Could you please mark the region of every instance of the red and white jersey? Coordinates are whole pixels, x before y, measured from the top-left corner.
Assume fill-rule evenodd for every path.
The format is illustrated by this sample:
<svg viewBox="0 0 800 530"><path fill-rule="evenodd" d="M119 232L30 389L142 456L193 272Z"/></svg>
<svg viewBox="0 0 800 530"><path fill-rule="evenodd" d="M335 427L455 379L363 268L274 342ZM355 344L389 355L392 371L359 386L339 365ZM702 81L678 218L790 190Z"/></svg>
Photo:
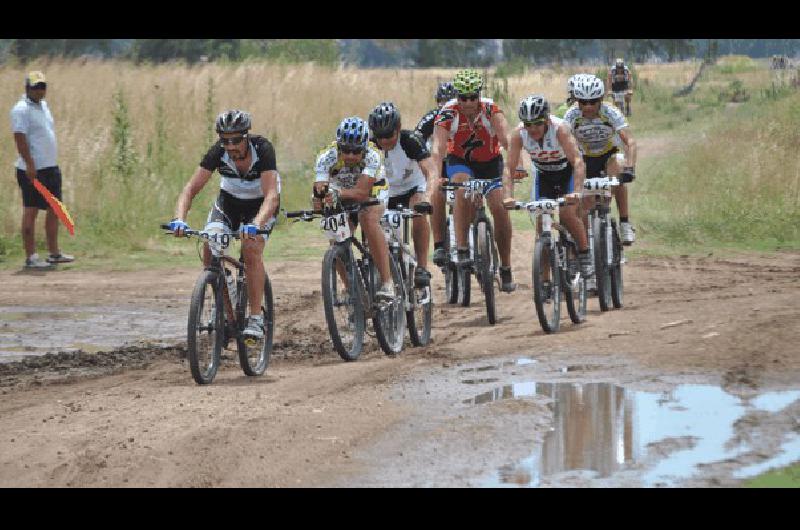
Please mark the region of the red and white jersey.
<svg viewBox="0 0 800 530"><path fill-rule="evenodd" d="M541 142L532 139L522 124L518 124L518 130L522 143L522 147L529 153L532 162L539 171L558 171L564 169L569 163L565 152L558 139L557 134L559 128L565 121L552 114L549 114L550 122Z"/></svg>
<svg viewBox="0 0 800 530"><path fill-rule="evenodd" d="M468 161L483 162L491 160L500 155L500 144L491 122L491 117L503 112L490 98L481 98L479 111L476 117L472 120L467 119L462 112L460 105L457 99L450 100L439 112L435 121L435 125L446 129L449 134L448 153Z"/></svg>

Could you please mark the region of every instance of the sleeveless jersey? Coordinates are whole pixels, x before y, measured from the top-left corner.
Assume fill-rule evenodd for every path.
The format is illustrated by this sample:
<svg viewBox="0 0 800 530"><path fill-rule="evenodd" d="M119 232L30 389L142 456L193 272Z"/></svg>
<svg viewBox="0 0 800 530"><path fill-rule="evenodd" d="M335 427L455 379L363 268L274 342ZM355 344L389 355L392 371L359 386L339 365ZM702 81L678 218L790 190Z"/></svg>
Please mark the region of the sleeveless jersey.
<svg viewBox="0 0 800 530"><path fill-rule="evenodd" d="M583 117L581 110L577 107L570 108L563 120L570 126L584 155L590 157L597 157L606 154L615 147L614 138L619 130L629 126L622 113L615 107L602 103L597 117L591 119Z"/></svg>
<svg viewBox="0 0 800 530"><path fill-rule="evenodd" d="M439 112L435 120L435 125L445 128L449 132L448 153L470 162L485 162L493 159L500 155L500 143L491 124L491 117L503 111L489 98L481 98L478 114L473 120L469 120L463 115L457 99L450 100Z"/></svg>
<svg viewBox="0 0 800 530"><path fill-rule="evenodd" d="M345 165L343 158L339 153L335 140L320 152L317 157L315 166L316 182L329 182L331 187L338 190L354 188L361 174L365 174L373 178L380 179L382 174L382 157L381 152L373 143L369 142L367 149L360 162L354 166Z"/></svg>
<svg viewBox="0 0 800 530"><path fill-rule="evenodd" d="M531 155L531 160L537 169L541 171L552 172L564 169L569 163L565 153L558 139L557 134L558 128L565 121L551 114L550 117L550 123L540 145L540 143L530 137L527 130L523 127L519 128L519 133L522 140L522 147Z"/></svg>

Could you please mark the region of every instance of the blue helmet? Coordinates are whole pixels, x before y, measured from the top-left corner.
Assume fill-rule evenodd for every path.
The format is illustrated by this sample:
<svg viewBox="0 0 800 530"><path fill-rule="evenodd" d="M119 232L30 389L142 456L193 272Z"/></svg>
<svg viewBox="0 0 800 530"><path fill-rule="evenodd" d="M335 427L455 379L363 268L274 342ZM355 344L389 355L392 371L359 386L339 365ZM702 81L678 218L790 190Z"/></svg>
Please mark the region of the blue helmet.
<svg viewBox="0 0 800 530"><path fill-rule="evenodd" d="M337 146L342 147L356 147L364 149L367 145L369 136L369 129L368 124L362 119L356 116L345 118L339 125L336 134Z"/></svg>

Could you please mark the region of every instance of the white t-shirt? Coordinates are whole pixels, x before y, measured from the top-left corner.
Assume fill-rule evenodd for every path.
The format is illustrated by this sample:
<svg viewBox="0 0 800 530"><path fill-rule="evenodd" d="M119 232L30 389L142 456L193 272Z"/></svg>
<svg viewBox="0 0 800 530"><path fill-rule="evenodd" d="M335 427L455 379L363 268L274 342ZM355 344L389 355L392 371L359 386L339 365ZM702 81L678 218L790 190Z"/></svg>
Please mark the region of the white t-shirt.
<svg viewBox="0 0 800 530"><path fill-rule="evenodd" d="M57 145L53 118L44 98L37 104L27 97L27 95L23 95L10 111L12 133L23 133L26 137L32 158L37 170L57 166ZM25 162L20 155L14 164L18 169L27 170Z"/></svg>

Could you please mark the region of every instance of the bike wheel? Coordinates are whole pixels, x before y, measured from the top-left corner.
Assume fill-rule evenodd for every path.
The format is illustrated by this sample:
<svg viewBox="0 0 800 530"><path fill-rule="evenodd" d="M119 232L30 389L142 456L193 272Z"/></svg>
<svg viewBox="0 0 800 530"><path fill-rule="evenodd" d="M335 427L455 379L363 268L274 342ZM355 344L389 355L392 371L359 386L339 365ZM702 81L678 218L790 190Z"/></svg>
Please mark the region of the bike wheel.
<svg viewBox="0 0 800 530"><path fill-rule="evenodd" d="M560 325L561 285L557 255L551 247L549 237L540 237L535 244L533 256L532 279L534 304L541 327L547 333L558 332ZM547 296L545 278L549 278L549 285L550 297Z"/></svg>
<svg viewBox="0 0 800 530"><path fill-rule="evenodd" d="M407 284L409 291L409 297L411 307L406 313L407 324L411 341L414 346L425 346L430 342L432 319L432 292L430 286L419 288L414 286L414 280L415 268L412 264L409 268L409 274Z"/></svg>
<svg viewBox="0 0 800 530"><path fill-rule="evenodd" d="M326 321L333 346L342 359L349 361L354 361L359 357L362 350L365 328L365 318L364 311L358 291L358 274L346 248L340 245L334 245L327 250L323 258L322 281L323 302ZM347 287L342 281L337 270L343 270L347 279Z"/></svg>
<svg viewBox="0 0 800 530"><path fill-rule="evenodd" d="M622 258L622 246L615 220L611 219L612 233L612 247L613 255L612 264L610 267L610 277L611 295L613 307L617 309L623 307L623 281Z"/></svg>
<svg viewBox="0 0 800 530"><path fill-rule="evenodd" d="M596 217L593 221L594 252L595 264L595 271L597 294L601 311L607 311L611 305L611 287L610 272L607 257L606 225L606 221Z"/></svg>
<svg viewBox="0 0 800 530"><path fill-rule="evenodd" d="M476 230L477 234L475 239L476 243L478 268L480 271L480 284L484 295L488 321L490 325L494 325L496 321L495 288L495 275L496 265L494 262L492 248L494 244L491 227L488 222L479 222Z"/></svg>
<svg viewBox="0 0 800 530"><path fill-rule="evenodd" d="M389 263L394 289L394 299L390 302L382 302L379 308L374 311L373 324L375 331L376 337L382 350L388 355L395 355L402 350L404 340L406 323L405 298L403 279L398 265L394 255L389 252ZM373 277L379 282L380 276L373 261L369 262L373 268Z"/></svg>
<svg viewBox="0 0 800 530"><path fill-rule="evenodd" d="M443 269L445 280L445 291L447 303L452 304L457 304L459 301L459 276L457 268L452 262L448 262Z"/></svg>
<svg viewBox="0 0 800 530"><path fill-rule="evenodd" d="M249 376L258 376L264 373L268 365L273 345L274 329L274 316L271 283L265 269L264 293L261 308L264 325L264 337L260 340L248 343L239 335L237 342L240 365L245 374ZM237 306L237 316L242 330L245 325L249 307L246 283L239 290L240 294Z"/></svg>
<svg viewBox="0 0 800 530"><path fill-rule="evenodd" d="M220 355L223 347L224 333L224 315L222 293L219 284L219 275L213 271L204 271L196 282L191 298L188 322L188 328L187 355L192 376L197 384L209 384L213 381L220 364Z"/></svg>
<svg viewBox="0 0 800 530"><path fill-rule="evenodd" d="M586 321L587 299L587 293L585 279L580 276L580 265L577 251L577 247L572 243L565 244L567 262L565 268L561 269L565 300L568 313L572 322L577 324Z"/></svg>

